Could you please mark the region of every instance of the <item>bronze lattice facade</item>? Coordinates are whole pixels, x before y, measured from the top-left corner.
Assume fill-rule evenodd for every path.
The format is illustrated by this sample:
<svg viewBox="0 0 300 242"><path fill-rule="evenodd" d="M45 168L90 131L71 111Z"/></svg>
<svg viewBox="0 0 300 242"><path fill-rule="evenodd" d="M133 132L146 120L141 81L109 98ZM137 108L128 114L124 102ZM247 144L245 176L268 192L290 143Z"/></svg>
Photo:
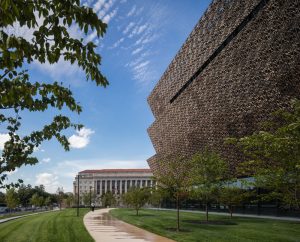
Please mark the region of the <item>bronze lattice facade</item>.
<svg viewBox="0 0 300 242"><path fill-rule="evenodd" d="M155 117L154 123L149 127L148 132L156 152L148 161L151 168L155 170L155 162L165 155L176 152L190 155L208 146L219 152L230 161L233 166L242 160L242 155L232 148L224 144L224 138L231 136L240 136L249 134L258 129L258 123L268 118L271 112L278 109L287 107L294 96L300 98L300 0L217 0L212 2L164 73L148 98L148 102Z"/></svg>

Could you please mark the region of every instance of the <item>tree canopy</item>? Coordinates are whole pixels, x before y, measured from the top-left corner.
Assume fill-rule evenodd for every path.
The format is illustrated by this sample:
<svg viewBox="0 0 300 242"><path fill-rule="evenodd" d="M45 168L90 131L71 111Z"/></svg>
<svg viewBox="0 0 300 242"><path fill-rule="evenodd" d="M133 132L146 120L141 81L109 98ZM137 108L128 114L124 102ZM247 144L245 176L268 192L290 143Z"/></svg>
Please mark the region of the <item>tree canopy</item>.
<svg viewBox="0 0 300 242"><path fill-rule="evenodd" d="M176 202L177 217L177 221L176 228L178 232L180 229L180 224L179 215L180 207L182 199L188 196L190 188L193 183L191 172L192 165L191 160L186 157L175 154L171 154L164 157L160 160L156 162L158 168L154 172L154 179L156 180L157 188L162 191L166 194Z"/></svg>
<svg viewBox="0 0 300 242"><path fill-rule="evenodd" d="M32 82L26 67L34 62L55 64L61 59L72 64L77 64L83 71L88 79L103 87L109 84L107 79L100 73L101 56L95 51L97 46L93 43L72 37L70 33L70 27L76 26L85 34L93 30L99 37L104 35L107 25L99 19L93 9L86 6L81 6L79 0L38 0L26 1L2 0L0 4L0 107L2 111L0 115L0 125L6 129L10 139L5 143L0 159L0 187L3 187L7 172L13 171L18 167L28 164L32 165L38 162L37 158L33 155L33 150L40 146L43 141L56 138L65 150L69 150L69 143L63 131L68 128L80 129L82 125L73 123L67 116L60 114L54 116L52 122L48 123L40 130L34 130L26 135L19 135L22 118L22 111L39 112L45 111L50 107L60 111L65 107L71 111L79 114L83 109L74 98L71 89L63 85L63 80L47 83L43 81ZM17 27L26 28L32 35L30 39L17 35L13 30Z"/></svg>
<svg viewBox="0 0 300 242"><path fill-rule="evenodd" d="M235 144L243 151L246 156L246 161L241 164L240 169L240 174L254 177L253 185L259 188L262 188L269 192L262 195L262 198L269 200L275 199L281 201L283 205L298 209L300 208L300 100L292 100L291 105L289 109L281 110L274 112L270 121L263 123L261 131L255 133L249 136L238 138L231 138L226 141Z"/></svg>
<svg viewBox="0 0 300 242"><path fill-rule="evenodd" d="M200 153L196 153L192 158L192 164L193 169L191 171L193 179L193 197L198 200L200 200L205 203L206 209L206 219L208 222L208 204L217 196L220 189L222 185L222 181L228 177L229 172L228 163L224 160L221 157L218 153L207 150Z"/></svg>
<svg viewBox="0 0 300 242"><path fill-rule="evenodd" d="M139 213L139 211L149 200L150 194L150 190L147 188L132 187L127 193L123 194L123 202L127 205L135 209L136 210L136 214L138 217Z"/></svg>

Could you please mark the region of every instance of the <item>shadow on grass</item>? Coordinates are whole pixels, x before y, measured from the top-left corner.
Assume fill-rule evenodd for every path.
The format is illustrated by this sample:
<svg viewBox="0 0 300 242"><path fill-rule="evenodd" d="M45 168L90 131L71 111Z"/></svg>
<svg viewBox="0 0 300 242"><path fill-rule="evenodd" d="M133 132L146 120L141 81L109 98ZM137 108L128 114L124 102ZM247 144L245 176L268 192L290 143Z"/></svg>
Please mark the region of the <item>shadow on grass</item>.
<svg viewBox="0 0 300 242"><path fill-rule="evenodd" d="M166 228L167 231L176 232L177 232L177 229L175 228ZM180 229L179 232L193 232L191 230L185 229Z"/></svg>
<svg viewBox="0 0 300 242"><path fill-rule="evenodd" d="M135 214L131 214L127 216L138 218L141 217L153 217L157 215L149 214L141 214L137 215Z"/></svg>
<svg viewBox="0 0 300 242"><path fill-rule="evenodd" d="M190 223L195 224L199 224L214 225L237 225L237 223L236 222L228 221L210 220L212 221L198 220L182 220L182 222Z"/></svg>

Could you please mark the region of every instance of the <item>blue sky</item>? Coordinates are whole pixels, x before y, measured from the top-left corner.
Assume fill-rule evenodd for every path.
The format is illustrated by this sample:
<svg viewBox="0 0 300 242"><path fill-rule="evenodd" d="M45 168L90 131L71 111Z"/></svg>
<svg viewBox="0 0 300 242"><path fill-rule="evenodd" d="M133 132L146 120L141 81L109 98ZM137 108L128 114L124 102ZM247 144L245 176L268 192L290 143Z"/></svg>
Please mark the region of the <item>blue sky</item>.
<svg viewBox="0 0 300 242"><path fill-rule="evenodd" d="M74 25L70 30L74 37L84 37L85 41L94 41L98 46L97 50L102 56L101 71L108 79L110 84L107 88L97 87L94 83L86 81L82 72L77 66L61 61L56 65L34 63L28 67L30 72L32 81L63 81L65 86L70 86L76 99L80 102L84 111L78 116L63 109L62 113L71 116L74 122L84 123L85 129L78 132L71 130L66 131L72 146L71 151L67 152L54 140L43 144L34 154L40 159L39 165L22 167L8 175L10 181L22 178L26 184L37 185L43 183L48 191L55 192L58 186L63 186L65 191L72 191L72 182L76 173L81 170L86 169L117 168L148 168L147 159L155 153L147 133L147 129L154 119L147 102L147 97L210 3L210 0L135 0L88 0L83 3L92 6L102 20L108 23L108 29L103 39L97 39L91 31L85 37ZM22 112L23 126L21 132L25 134L32 130L40 128L52 119L53 115L61 113L54 110L49 110L43 113L34 113ZM14 26L14 31L21 35L29 38L31 32ZM0 150L5 138L5 128L0 126Z"/></svg>

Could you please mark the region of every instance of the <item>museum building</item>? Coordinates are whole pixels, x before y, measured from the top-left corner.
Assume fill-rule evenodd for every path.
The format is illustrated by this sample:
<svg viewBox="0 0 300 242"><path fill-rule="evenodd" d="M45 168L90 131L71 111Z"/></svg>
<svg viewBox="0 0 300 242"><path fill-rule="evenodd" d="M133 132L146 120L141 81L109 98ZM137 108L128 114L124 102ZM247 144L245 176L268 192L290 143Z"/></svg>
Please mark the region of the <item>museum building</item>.
<svg viewBox="0 0 300 242"><path fill-rule="evenodd" d="M214 0L194 28L148 97L148 101L155 119L152 125L147 129L156 154L148 159L148 163L154 174L159 160L163 159L166 155L177 153L187 155L192 155L205 149L213 149L229 161L232 169L245 158L237 148L225 144L224 140L229 137L241 137L251 134L260 128L260 123L270 118L271 113L279 109L289 107L291 99L300 97L300 56L299 23L300 19L299 0L253 0L249 1L233 0Z"/></svg>

